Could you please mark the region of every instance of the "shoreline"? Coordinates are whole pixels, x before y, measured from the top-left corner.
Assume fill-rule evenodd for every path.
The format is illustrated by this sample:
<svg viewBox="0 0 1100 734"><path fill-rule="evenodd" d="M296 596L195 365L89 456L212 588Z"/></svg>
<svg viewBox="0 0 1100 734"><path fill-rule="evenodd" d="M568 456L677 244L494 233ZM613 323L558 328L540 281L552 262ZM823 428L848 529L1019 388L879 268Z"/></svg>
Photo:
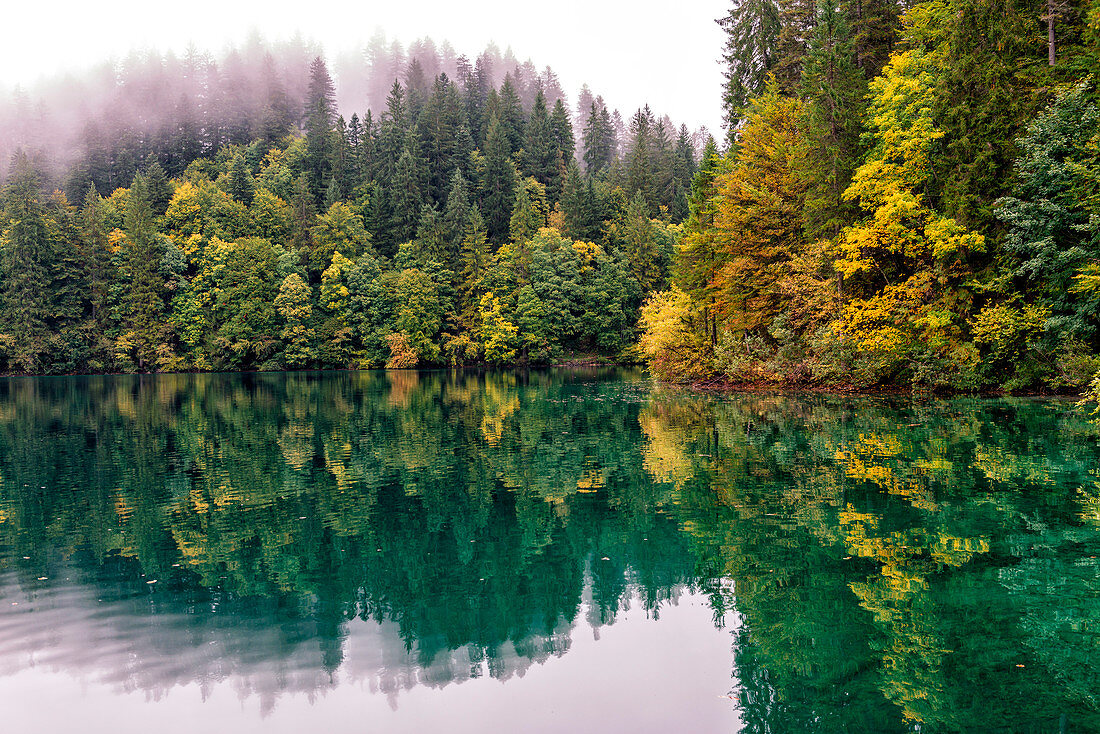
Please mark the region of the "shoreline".
<svg viewBox="0 0 1100 734"><path fill-rule="evenodd" d="M904 397L923 399L967 397L990 398L1040 398L1078 401L1086 396L1085 391L1032 390L1017 392L1008 392L999 389L966 391L922 391L895 385L882 385L868 388L841 384L828 385L766 381L739 381L720 378L687 382L677 382L660 379L651 374L644 364L594 356L580 356L545 364L517 364L501 366L479 365L455 367L440 366L393 369L387 368L325 368L298 370L232 370L226 371L200 370L149 372L10 373L0 375L0 379L20 379L37 378L211 375L312 374L359 372L365 373L410 372L468 372L487 373L503 371L515 371L609 369L640 369L659 386L693 393L715 395L758 395L770 393L780 395L824 395L867 398Z"/></svg>

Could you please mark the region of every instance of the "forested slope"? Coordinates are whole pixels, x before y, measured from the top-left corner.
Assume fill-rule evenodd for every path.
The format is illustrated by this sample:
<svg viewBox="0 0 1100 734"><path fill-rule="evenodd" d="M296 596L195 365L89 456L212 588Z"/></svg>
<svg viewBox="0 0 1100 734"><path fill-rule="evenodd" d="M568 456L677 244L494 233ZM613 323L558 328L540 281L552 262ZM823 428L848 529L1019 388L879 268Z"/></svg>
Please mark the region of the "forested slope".
<svg viewBox="0 0 1100 734"><path fill-rule="evenodd" d="M647 295L664 287L696 167L697 135L642 106L627 123L585 86L573 110L554 74L490 47L473 61L423 41L407 50L376 40L357 61L343 58L344 104L362 94L377 105L344 117L326 60L301 43L269 48L252 45L221 60L191 52L184 60L151 55L61 91L43 89L37 106L18 96L2 124L7 144L15 146L3 193L3 238L0 242L0 371L25 373L397 367L548 362L574 354L618 357L635 345L638 310Z"/></svg>
<svg viewBox="0 0 1100 734"><path fill-rule="evenodd" d="M1009 0L930 0L910 4L884 0L823 5L801 0L742 0L722 22L728 33L726 108L730 126L727 151L708 150L692 190L690 215L673 262L673 287L651 298L643 313L643 348L655 372L670 379L857 386L911 385L923 389L1079 389L1100 368L1100 123L1095 72L1100 69L1100 5L1095 0L1044 2Z"/></svg>

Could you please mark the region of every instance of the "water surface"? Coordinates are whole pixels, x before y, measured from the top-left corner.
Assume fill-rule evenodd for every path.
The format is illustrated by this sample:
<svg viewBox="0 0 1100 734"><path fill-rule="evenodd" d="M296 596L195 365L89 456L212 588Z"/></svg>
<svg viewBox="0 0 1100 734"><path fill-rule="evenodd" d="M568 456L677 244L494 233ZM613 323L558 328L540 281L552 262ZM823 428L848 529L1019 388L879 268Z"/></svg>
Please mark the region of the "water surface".
<svg viewBox="0 0 1100 734"><path fill-rule="evenodd" d="M1066 403L1022 400L906 401L803 396L701 396L657 389L633 372L578 371L495 375L399 372L25 379L0 381L0 709L17 730L62 731L300 731L305 724L382 732L454 731L759 732L1100 731L1100 502L1098 430Z"/></svg>

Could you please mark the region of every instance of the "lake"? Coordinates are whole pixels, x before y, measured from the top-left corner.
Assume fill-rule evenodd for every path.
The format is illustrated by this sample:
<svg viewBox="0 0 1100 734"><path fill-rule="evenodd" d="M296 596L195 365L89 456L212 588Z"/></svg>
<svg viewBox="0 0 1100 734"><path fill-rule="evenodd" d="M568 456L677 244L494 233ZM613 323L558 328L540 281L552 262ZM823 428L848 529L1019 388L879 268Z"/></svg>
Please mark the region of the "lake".
<svg viewBox="0 0 1100 734"><path fill-rule="evenodd" d="M1015 399L916 400L808 395L703 395L658 387L639 373L614 369L519 373L303 373L0 379L0 706L6 731L299 732L328 727L365 732L1100 732L1100 430L1068 402Z"/></svg>

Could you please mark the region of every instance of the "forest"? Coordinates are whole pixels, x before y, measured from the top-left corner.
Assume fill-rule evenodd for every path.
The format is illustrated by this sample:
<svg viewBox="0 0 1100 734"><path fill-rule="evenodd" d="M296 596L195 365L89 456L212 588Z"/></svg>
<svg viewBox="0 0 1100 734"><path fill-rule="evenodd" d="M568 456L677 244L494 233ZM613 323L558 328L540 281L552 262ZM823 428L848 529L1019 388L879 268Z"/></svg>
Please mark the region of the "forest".
<svg viewBox="0 0 1100 734"><path fill-rule="evenodd" d="M472 60L425 40L404 48L377 36L358 56L339 58L339 92L323 56L307 44L250 42L220 59L198 53L134 58L65 87L17 94L0 112L7 152L0 247L0 371L11 373L136 372L542 364L597 359L644 363L661 379L693 383L914 389L922 391L1100 392L1100 95L1093 73L1100 65L1100 0L844 0L739 0L723 19L726 133L720 142L642 106L627 121L585 86L571 105L554 73L491 47Z"/></svg>
<svg viewBox="0 0 1100 734"><path fill-rule="evenodd" d="M21 91L0 114L5 144L13 147L3 190L3 239L0 243L0 371L20 374L311 369L533 364L576 358L634 359L640 308L648 295L665 287L694 175L700 136L643 106L627 122L585 86L569 106L555 74L490 46L473 61L424 40L405 48L376 37L356 60L342 59L343 103L325 58L303 43L268 45L256 40L220 59L192 50L183 58L153 54L91 73L81 82L40 90L37 102ZM348 97L369 107L344 117Z"/></svg>
<svg viewBox="0 0 1100 734"><path fill-rule="evenodd" d="M643 310L641 347L656 375L695 382L909 388L925 391L1077 391L1089 384L1100 366L1100 135L1095 71L1100 68L1100 4L1092 0L929 0L907 4L881 0L824 4L801 0L741 0L721 22L727 32L725 106L729 128L724 152L709 148L693 183L690 212L672 263L672 286L651 297Z"/></svg>

